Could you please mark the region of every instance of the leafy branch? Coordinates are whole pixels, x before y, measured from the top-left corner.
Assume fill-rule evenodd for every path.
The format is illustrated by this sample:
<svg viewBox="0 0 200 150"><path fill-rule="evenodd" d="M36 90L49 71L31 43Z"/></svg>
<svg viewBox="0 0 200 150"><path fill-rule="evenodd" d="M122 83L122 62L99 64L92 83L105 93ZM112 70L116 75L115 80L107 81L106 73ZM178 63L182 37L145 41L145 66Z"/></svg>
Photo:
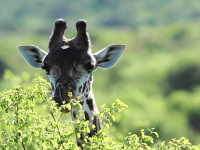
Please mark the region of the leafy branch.
<svg viewBox="0 0 200 150"><path fill-rule="evenodd" d="M160 149L164 150L171 149L175 149L179 150L183 149L190 150L195 150L200 148L200 146L192 145L188 139L184 137L177 139L173 139L168 142L164 141L156 142L156 139L159 139L159 135L154 128L148 129L147 132L143 129L140 130L140 135L128 133L128 134L123 141L117 141L114 139L110 138L109 134L105 130L101 130L97 132L96 136L88 137L87 134L89 131L89 122L85 120L85 116L78 101L74 100L70 102L72 106L80 110L76 121L68 122L62 120L63 113L58 114L59 110L51 99L46 96L49 91L49 86L45 79L39 78L33 81L33 86L26 88L20 86L16 86L7 91L0 93L0 116L1 114L0 125L1 129L0 134L0 149L4 150L15 149L41 149L45 150L50 149L74 149L79 149L74 140L74 135L78 135L81 136L82 132L85 136L85 143L82 148L89 150L98 149L117 149L121 150L144 149ZM116 100L111 106L111 108L107 107L105 104L100 107L100 111L98 115L102 123L103 127L108 129L112 128L112 124L116 119L116 114L124 112L128 106L120 100ZM67 104L62 107L69 107Z"/></svg>

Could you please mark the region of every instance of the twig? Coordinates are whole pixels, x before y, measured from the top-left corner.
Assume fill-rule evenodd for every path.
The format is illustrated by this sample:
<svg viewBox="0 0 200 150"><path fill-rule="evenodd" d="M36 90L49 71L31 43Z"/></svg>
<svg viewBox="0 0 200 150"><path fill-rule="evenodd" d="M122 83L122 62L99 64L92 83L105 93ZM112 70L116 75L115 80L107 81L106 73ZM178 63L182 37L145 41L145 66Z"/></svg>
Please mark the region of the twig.
<svg viewBox="0 0 200 150"><path fill-rule="evenodd" d="M59 127L58 127L56 119L53 113L50 109L49 104L46 97L44 97L44 100L47 106L48 110L50 113L53 119L56 124L56 127L58 131L60 138L62 137ZM64 149L65 147L63 144L63 143L60 144L63 146ZM39 96L43 97L42 94ZM59 117L59 119L60 119L60 118Z"/></svg>

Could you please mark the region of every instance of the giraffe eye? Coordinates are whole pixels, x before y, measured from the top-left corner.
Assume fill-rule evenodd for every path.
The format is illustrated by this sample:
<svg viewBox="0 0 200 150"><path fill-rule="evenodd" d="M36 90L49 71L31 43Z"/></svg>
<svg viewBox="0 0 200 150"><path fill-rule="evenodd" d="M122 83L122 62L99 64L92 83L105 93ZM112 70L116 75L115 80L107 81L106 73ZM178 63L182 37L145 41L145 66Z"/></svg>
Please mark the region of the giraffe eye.
<svg viewBox="0 0 200 150"><path fill-rule="evenodd" d="M49 75L49 70L46 70L46 74Z"/></svg>
<svg viewBox="0 0 200 150"><path fill-rule="evenodd" d="M45 70L46 70L46 74L49 75L50 69L47 65L42 66L42 69Z"/></svg>
<svg viewBox="0 0 200 150"><path fill-rule="evenodd" d="M87 73L91 73L92 72L94 68L94 64L93 64L90 62L86 64L85 67L85 69L89 72Z"/></svg>

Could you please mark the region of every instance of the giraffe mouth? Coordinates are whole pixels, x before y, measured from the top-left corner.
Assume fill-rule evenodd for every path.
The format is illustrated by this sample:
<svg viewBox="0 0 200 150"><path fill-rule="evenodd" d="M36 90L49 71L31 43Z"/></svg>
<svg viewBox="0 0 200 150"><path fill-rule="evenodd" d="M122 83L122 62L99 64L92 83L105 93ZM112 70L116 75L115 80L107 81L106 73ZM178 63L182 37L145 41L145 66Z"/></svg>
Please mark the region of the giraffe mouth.
<svg viewBox="0 0 200 150"><path fill-rule="evenodd" d="M74 95L72 91L71 94L72 92L72 97L71 97L67 94L69 93L67 89L67 91L61 89L61 87L59 83L57 83L56 86L53 96L53 101L54 99L57 104L58 102L58 106L60 106L64 104L66 104L70 102L71 98L73 98L73 94Z"/></svg>

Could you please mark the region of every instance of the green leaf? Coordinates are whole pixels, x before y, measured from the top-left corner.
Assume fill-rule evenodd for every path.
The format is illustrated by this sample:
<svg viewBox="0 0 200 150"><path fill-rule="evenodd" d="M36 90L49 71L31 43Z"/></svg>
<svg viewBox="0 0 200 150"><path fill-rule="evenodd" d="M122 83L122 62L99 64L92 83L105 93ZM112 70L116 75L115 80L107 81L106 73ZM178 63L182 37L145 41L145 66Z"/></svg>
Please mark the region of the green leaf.
<svg viewBox="0 0 200 150"><path fill-rule="evenodd" d="M22 142L27 143L28 141L28 137L26 135L22 140Z"/></svg>

